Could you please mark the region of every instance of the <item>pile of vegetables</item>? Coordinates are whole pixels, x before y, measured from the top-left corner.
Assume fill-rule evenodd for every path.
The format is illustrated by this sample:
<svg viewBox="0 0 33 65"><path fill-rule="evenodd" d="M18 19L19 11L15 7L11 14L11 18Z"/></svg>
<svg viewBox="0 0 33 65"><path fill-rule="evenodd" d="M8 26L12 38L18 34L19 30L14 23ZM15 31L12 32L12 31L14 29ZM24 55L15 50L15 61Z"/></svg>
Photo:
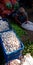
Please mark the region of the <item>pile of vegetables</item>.
<svg viewBox="0 0 33 65"><path fill-rule="evenodd" d="M4 46L6 50L6 53L9 53L19 49L20 48L21 48L20 42L13 31L10 31L2 33L2 39Z"/></svg>
<svg viewBox="0 0 33 65"><path fill-rule="evenodd" d="M0 32L7 30L9 30L9 27L8 22L1 20L0 21Z"/></svg>

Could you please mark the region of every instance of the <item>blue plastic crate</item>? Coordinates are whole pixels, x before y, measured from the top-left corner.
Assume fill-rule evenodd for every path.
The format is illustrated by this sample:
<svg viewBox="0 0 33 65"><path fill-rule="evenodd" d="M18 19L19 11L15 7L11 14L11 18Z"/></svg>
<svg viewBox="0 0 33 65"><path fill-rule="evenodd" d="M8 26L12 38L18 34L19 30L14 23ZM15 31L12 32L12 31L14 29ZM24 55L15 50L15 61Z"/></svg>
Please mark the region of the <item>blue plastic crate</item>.
<svg viewBox="0 0 33 65"><path fill-rule="evenodd" d="M24 49L24 46L22 42L20 42L21 47L19 49L8 54L7 54L4 46L3 43L1 36L0 37L0 44L2 47L2 48L4 55L5 61L7 62L14 59L19 58L20 55L22 50ZM10 30L9 29L9 31L10 31ZM7 32L7 31L6 30L6 32ZM16 37L17 37L17 36L16 35ZM20 41L20 40L19 39L19 41Z"/></svg>
<svg viewBox="0 0 33 65"><path fill-rule="evenodd" d="M2 19L0 21L2 20L2 22L7 22L8 25L8 29L3 29L5 30L0 31L0 34L3 32L7 31L11 29L12 29L12 28L9 23L7 19L4 18ZM1 24L0 23L0 25L1 25Z"/></svg>

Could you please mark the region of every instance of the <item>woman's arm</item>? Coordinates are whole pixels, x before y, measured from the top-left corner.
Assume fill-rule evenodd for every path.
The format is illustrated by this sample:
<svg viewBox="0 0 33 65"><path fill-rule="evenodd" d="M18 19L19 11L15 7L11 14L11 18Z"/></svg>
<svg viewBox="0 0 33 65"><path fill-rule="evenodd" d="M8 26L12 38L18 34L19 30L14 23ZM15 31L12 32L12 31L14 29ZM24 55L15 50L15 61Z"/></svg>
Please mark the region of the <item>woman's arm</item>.
<svg viewBox="0 0 33 65"><path fill-rule="evenodd" d="M21 26L21 22L18 20L18 14L15 18L16 22L20 24Z"/></svg>

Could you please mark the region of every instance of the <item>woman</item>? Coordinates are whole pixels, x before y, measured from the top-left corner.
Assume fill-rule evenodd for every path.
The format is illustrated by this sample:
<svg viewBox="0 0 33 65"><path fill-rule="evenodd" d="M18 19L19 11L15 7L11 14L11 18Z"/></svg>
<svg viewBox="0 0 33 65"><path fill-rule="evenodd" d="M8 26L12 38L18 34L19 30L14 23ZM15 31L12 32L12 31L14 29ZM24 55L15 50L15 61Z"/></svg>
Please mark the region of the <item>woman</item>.
<svg viewBox="0 0 33 65"><path fill-rule="evenodd" d="M20 25L25 22L26 24L28 20L28 16L27 13L23 7L21 7L17 10L19 11L14 12L12 15L12 16L16 21L16 22L20 24Z"/></svg>

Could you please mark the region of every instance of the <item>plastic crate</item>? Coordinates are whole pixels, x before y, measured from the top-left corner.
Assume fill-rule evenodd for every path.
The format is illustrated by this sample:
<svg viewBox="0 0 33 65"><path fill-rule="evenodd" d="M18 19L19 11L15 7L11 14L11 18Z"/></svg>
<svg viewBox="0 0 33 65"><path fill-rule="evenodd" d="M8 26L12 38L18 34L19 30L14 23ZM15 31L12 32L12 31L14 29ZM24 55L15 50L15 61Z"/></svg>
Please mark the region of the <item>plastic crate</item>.
<svg viewBox="0 0 33 65"><path fill-rule="evenodd" d="M3 31L4 32L8 30L13 28L11 27L10 26L6 18L2 18L0 21L2 22L6 22L7 24L7 29L4 29L0 31L0 35ZM1 25L1 24L0 23L0 25ZM4 27L5 27L5 26L4 25Z"/></svg>
<svg viewBox="0 0 33 65"><path fill-rule="evenodd" d="M24 46L22 42L20 42L21 47L19 49L12 52L8 54L7 54L4 46L3 43L1 36L0 37L0 44L2 47L2 48L4 55L5 61L7 62L11 60L19 58L20 55L22 50L24 49ZM18 40L20 41L19 38ZM9 31L10 31L10 30L9 29ZM7 32L7 31L6 30L6 32ZM15 33L15 32L14 31L14 33ZM17 37L17 36L16 35L16 37Z"/></svg>

